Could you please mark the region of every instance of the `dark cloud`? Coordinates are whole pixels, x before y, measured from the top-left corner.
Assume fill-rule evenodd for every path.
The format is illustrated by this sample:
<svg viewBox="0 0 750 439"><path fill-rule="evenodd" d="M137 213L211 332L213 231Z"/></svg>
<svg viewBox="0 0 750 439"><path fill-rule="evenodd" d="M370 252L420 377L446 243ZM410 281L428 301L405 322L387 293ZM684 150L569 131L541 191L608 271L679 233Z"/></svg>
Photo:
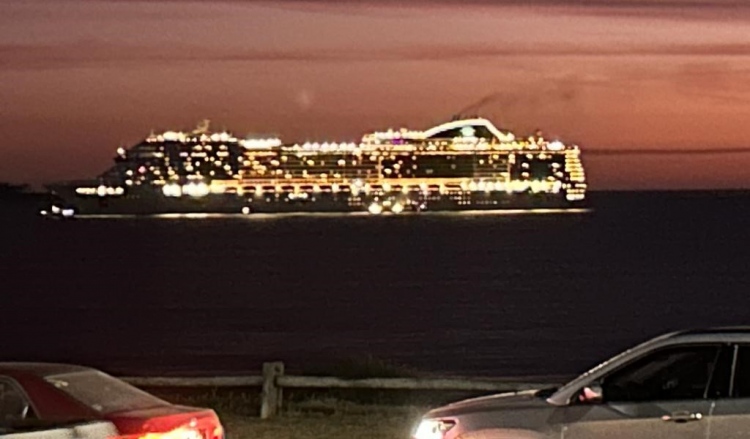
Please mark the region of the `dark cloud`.
<svg viewBox="0 0 750 439"><path fill-rule="evenodd" d="M750 43L720 44L679 45L616 47L592 47L588 48L541 46L525 47L521 45L489 45L420 46L414 45L398 48L368 49L308 49L268 50L260 49L206 50L200 47L190 46L165 48L104 43L93 41L56 45L0 44L0 67L8 69L80 67L86 65L141 63L218 62L301 62L312 63L432 61L436 62L469 61L481 61L511 58L619 57L675 57L688 56L711 57L750 57ZM700 70L703 75L721 73L715 66L707 70L704 65ZM695 67L685 69L684 75L696 76ZM697 83L704 84L702 79Z"/></svg>
<svg viewBox="0 0 750 439"><path fill-rule="evenodd" d="M244 4L256 4L263 3L276 6L295 5L337 4L342 5L397 5L407 7L411 5L472 4L481 4L493 6L594 6L617 7L652 8L670 7L679 8L689 7L694 8L734 7L739 8L748 6L747 2L740 0L412 0L407 3L402 0L277 0L273 1L267 0L152 0L152 2L171 3L221 3ZM93 2L130 3L139 3L143 0L87 0Z"/></svg>
<svg viewBox="0 0 750 439"><path fill-rule="evenodd" d="M747 88L747 84L750 79L750 71L734 68L726 61L721 62L692 62L683 64L677 71L669 83L677 93L699 99L708 99L734 105L739 104L746 106L750 100L750 92Z"/></svg>
<svg viewBox="0 0 750 439"><path fill-rule="evenodd" d="M337 10L342 13L357 14L384 15L386 7L399 7L404 9L415 10L439 7L498 7L531 9L542 12L611 17L631 17L702 21L707 20L740 21L750 20L750 1L724 0L412 0L408 2L397 0L283 0L270 6L289 9L299 9L329 13ZM237 4L256 2L256 0L235 0ZM257 3L269 4L265 1L257 0Z"/></svg>
<svg viewBox="0 0 750 439"><path fill-rule="evenodd" d="M725 154L731 162L750 161L750 149L731 149L748 143L742 125L749 115L746 85L750 79L750 1L632 0L310 0L288 1L226 0L0 0L5 12L0 19L0 91L7 156L19 159L0 163L0 173L8 175L61 175L87 171L110 156L100 148L134 136L151 126L168 126L203 117L222 118L236 130L274 130L291 139L356 136L360 131L391 126L426 126L458 112L481 114L520 134L540 128L547 134L578 143L602 163L625 163L612 168L592 166L591 172L611 181L642 169L628 164L641 162L640 154L657 164L665 154L695 155L696 166L685 172L685 181L692 181L694 172L706 171L707 154ZM647 178L662 179L662 167L654 165ZM607 155L633 155L608 161ZM50 157L42 164L36 156Z"/></svg>
<svg viewBox="0 0 750 439"><path fill-rule="evenodd" d="M682 19L747 19L750 15L750 2L743 0L410 0L406 2L401 0L225 0L154 0L153 3L211 4L220 3L236 5L261 5L281 9L291 9L330 13L337 11L352 14L366 14L383 15L385 8L398 8L416 10L437 7L471 6L528 8L535 9L564 9L568 12L603 15L654 17ZM91 2L134 3L142 0L86 0Z"/></svg>
<svg viewBox="0 0 750 439"><path fill-rule="evenodd" d="M649 155L682 156L697 155L695 156L706 155L725 155L750 154L750 147L738 148L683 148L653 149L643 148L637 149L633 148L627 149L604 149L590 148L586 150L586 156L645 156Z"/></svg>

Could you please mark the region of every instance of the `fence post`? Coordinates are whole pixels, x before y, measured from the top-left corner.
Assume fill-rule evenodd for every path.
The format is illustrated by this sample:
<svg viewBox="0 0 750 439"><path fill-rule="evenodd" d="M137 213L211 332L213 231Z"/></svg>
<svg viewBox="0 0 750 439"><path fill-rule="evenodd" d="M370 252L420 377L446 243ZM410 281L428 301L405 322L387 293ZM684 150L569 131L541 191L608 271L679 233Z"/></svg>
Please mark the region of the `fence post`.
<svg viewBox="0 0 750 439"><path fill-rule="evenodd" d="M263 380L261 400L261 411L260 415L261 419L268 419L277 415L281 408L282 404L282 389L277 384L276 378L284 374L284 366L283 362L268 362L263 364L263 371L262 369Z"/></svg>

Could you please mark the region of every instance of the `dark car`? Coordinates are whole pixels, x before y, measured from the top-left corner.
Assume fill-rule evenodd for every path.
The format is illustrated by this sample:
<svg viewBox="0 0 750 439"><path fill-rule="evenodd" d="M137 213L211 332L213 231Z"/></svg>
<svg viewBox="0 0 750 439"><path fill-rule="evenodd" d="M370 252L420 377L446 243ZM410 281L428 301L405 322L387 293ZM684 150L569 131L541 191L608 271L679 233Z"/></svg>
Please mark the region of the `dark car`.
<svg viewBox="0 0 750 439"><path fill-rule="evenodd" d="M72 422L101 421L111 422L117 430L117 439L224 439L224 429L217 415L212 409L191 407L172 404L96 369L74 365L41 363L0 363L0 423L11 424L55 423L68 424Z"/></svg>

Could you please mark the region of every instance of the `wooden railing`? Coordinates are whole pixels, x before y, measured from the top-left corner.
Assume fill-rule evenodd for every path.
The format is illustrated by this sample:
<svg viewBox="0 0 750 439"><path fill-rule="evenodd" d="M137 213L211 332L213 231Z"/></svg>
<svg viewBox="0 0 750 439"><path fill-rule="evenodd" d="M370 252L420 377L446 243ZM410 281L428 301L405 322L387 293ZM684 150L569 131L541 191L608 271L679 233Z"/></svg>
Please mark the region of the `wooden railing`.
<svg viewBox="0 0 750 439"><path fill-rule="evenodd" d="M283 362L269 362L264 364L261 376L190 377L126 377L122 379L136 386L143 387L261 387L261 399L260 418L267 419L276 416L282 408L282 390L286 388L340 388L408 390L467 391L507 392L526 390L559 385L563 380L555 380L555 377L547 377L543 380L531 381L508 379L500 380L473 378L452 379L448 378L382 378L348 379L329 377L285 375Z"/></svg>

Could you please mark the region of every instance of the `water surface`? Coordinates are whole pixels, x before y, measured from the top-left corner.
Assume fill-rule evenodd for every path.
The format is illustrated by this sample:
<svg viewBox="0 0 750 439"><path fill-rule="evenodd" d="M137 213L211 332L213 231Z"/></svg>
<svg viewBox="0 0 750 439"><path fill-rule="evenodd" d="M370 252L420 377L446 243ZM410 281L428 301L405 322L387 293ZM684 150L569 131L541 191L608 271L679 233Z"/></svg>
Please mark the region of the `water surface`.
<svg viewBox="0 0 750 439"><path fill-rule="evenodd" d="M345 215L173 216L150 218L82 218L71 221L50 221L7 212L1 221L0 359L79 362L126 374L258 372L263 361L284 360L291 371L329 365L348 357L372 356L427 371L465 375L575 374L624 348L665 331L687 328L750 323L750 195L743 193L604 193L593 195L593 211L568 213L544 212L518 214L434 214L393 216Z"/></svg>

